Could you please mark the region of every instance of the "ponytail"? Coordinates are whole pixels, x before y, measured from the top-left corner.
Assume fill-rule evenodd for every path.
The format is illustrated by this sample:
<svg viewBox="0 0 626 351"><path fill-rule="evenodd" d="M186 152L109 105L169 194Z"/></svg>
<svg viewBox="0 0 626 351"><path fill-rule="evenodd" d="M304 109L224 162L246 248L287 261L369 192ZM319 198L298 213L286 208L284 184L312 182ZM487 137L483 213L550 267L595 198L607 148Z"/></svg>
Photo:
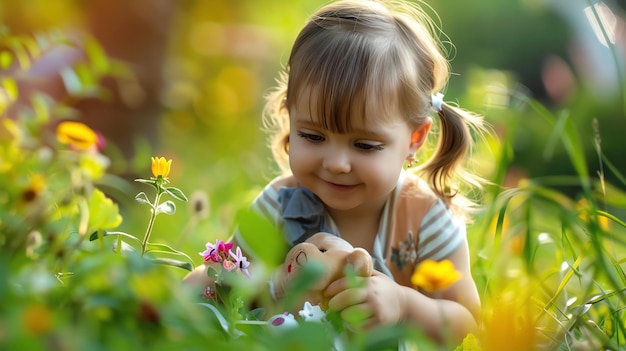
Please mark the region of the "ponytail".
<svg viewBox="0 0 626 351"><path fill-rule="evenodd" d="M473 205L471 201L459 195L459 189L463 183L476 187L480 187L484 180L477 176L465 171L464 165L466 157L471 150L474 143L472 133L481 136L487 131L481 117L443 102L438 112L439 120L439 139L435 150L430 160L420 167L419 171L424 174L433 189L451 209L460 213L464 212Z"/></svg>

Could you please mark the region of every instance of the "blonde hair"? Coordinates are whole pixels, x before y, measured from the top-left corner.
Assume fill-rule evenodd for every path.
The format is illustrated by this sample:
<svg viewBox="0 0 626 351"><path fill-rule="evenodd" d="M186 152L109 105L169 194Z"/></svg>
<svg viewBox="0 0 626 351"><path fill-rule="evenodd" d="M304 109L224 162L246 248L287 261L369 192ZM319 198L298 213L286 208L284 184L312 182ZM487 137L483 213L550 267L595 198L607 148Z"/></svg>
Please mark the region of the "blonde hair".
<svg viewBox="0 0 626 351"><path fill-rule="evenodd" d="M284 172L288 172L289 128L289 112L299 98L308 92L315 92L317 106L311 108L319 112L320 121L325 128L338 133L350 132L353 116L365 117L369 101L375 101L385 110L391 106L403 116L410 127L416 128L424 123L430 112L431 96L445 87L449 74L449 64L435 35L436 26L420 8L401 2L342 0L324 6L313 15L296 38L285 72L281 76L277 88L268 95L264 115L264 122L271 135L271 146L275 160ZM462 180L478 186L479 178L463 171L463 161L473 143L471 129L483 131L482 121L479 117L443 102L439 115L439 142L430 160L418 167L417 171L423 174L435 192L449 205L458 192L453 182Z"/></svg>

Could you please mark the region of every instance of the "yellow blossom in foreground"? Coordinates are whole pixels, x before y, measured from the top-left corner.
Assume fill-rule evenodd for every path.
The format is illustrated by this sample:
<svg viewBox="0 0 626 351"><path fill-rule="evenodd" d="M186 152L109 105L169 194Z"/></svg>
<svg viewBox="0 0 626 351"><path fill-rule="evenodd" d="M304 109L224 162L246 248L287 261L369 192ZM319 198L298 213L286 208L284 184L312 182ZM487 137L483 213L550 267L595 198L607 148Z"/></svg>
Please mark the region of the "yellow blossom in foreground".
<svg viewBox="0 0 626 351"><path fill-rule="evenodd" d="M153 176L157 179L160 175L163 178L167 178L170 172L170 169L172 160L167 160L163 157L158 158L154 157L152 157L152 165L151 167Z"/></svg>
<svg viewBox="0 0 626 351"><path fill-rule="evenodd" d="M412 284L430 293L444 290L458 280L462 275L456 270L453 263L449 260L436 261L428 259L422 262L415 270L411 278Z"/></svg>
<svg viewBox="0 0 626 351"><path fill-rule="evenodd" d="M576 208L578 212L578 217L586 223L589 223L591 218L590 214L592 213L591 208L587 199L584 198L576 203ZM610 219L605 216L597 216L598 226L603 230L607 232L611 229L609 227L610 223Z"/></svg>
<svg viewBox="0 0 626 351"><path fill-rule="evenodd" d="M558 323L549 317L538 319L544 312L537 302L541 300L535 296L541 296L542 289L540 283L532 278L520 276L510 282L508 286L500 288L494 288L495 295L485 301L483 308L482 328L480 338L483 351L528 351L539 350L538 345L558 339L556 331L560 329Z"/></svg>
<svg viewBox="0 0 626 351"><path fill-rule="evenodd" d="M72 121L65 121L58 124L56 131L59 142L75 147L82 150L86 150L96 145L98 138L97 134L93 130L83 123Z"/></svg>
<svg viewBox="0 0 626 351"><path fill-rule="evenodd" d="M52 326L53 320L52 312L45 306L41 305L29 305L23 312L23 326L25 330L34 335L43 335L47 333L51 330Z"/></svg>

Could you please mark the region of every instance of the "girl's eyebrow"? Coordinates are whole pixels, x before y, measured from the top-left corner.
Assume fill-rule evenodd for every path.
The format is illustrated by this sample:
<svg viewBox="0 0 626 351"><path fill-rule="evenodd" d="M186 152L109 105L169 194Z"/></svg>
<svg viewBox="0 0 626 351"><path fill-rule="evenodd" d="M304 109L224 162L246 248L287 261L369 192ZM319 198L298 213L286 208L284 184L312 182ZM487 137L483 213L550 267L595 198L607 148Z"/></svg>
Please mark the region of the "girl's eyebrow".
<svg viewBox="0 0 626 351"><path fill-rule="evenodd" d="M383 131L361 128L351 128L349 134L357 134L365 137L382 138L386 137L389 135ZM295 121L298 127L309 127L315 129L326 129L320 124L307 119L296 119Z"/></svg>

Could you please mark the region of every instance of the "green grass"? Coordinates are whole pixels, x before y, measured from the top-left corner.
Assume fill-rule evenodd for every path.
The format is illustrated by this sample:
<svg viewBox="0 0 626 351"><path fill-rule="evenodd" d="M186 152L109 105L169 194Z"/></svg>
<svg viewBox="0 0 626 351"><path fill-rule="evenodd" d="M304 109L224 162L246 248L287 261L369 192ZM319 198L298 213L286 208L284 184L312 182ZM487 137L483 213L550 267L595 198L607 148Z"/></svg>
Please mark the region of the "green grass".
<svg viewBox="0 0 626 351"><path fill-rule="evenodd" d="M275 311L252 310L247 304L254 299L268 299L255 293L265 289L266 269L250 280L234 280L228 305L207 307L196 293L180 285L185 269L154 263L153 256L184 253L199 265L205 242L229 237L237 218L259 229L263 225L241 212L270 178L273 168L266 166L269 156L255 123L243 130L231 121L216 121L208 135L201 128L185 140L186 131L169 120L161 123L164 154L174 159L170 180L190 198L189 204L177 202L177 209L154 218L147 258L132 250L124 254L111 249L117 238L97 235L105 230L125 232L141 240L150 219L150 209L134 200L136 194L149 189L117 175L130 169L144 178L150 177L150 155L161 153L141 145L131 166L110 149L104 151L113 165L108 169L98 153L78 152L58 143L52 130L59 117L71 116L67 101L57 101L35 94L10 120L6 114L21 93L10 77L0 76L9 100L2 100L0 122L0 299L0 349L168 349L172 348L197 349L214 348L262 350L318 349L333 343L335 333L344 331L340 323L330 326L304 324L287 334L277 334L256 323L237 323L243 316L264 321ZM483 303L483 328L476 336L482 350L553 350L594 349L626 350L626 222L626 179L617 166L621 161L606 158L599 135L603 122L590 118L594 123L581 129L578 112L570 106L549 108L525 96L511 95L518 105L502 110L485 110L488 120L502 133L487 138L487 143L472 156L490 182L481 198L482 206L468 232L473 272ZM519 171L516 156L521 131L544 130L535 162L547 166L564 158L574 172L529 175ZM432 345L420 333L408 328L386 328L358 335L348 343L348 350L385 350L397 339L408 339L429 350ZM117 72L102 72L102 65L83 65L80 71L92 81ZM200 189L209 197L210 210L201 216L191 194ZM260 254L268 262L253 262L257 266L276 265L276 249ZM80 76L73 89L76 99L93 91L92 85L81 91ZM0 39L17 44L24 38L6 35ZM482 106L473 92L467 105ZM460 349L476 349L470 338ZM188 150L210 150L203 154L192 153ZM92 62L107 62L102 56ZM91 55L105 55L97 49Z"/></svg>

